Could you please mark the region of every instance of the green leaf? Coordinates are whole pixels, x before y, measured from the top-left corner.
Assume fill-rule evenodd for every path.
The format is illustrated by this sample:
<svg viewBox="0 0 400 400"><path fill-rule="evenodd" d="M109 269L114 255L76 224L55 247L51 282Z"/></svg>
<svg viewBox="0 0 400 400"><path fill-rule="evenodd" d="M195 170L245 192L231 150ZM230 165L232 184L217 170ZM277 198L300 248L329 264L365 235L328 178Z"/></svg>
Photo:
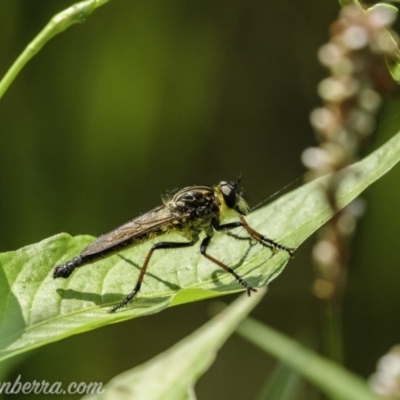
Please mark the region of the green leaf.
<svg viewBox="0 0 400 400"><path fill-rule="evenodd" d="M150 243L145 243L91 265L77 269L70 278L53 280L52 275L54 267L69 260L78 254L93 238L86 236L72 237L66 234L60 234L33 245L0 255L0 360L68 336L132 318L157 312L171 305L175 305L243 290L233 277L200 255L198 244L190 248L160 251L154 254L139 295L123 310L111 315L105 311L124 298L132 289L138 275L139 269L148 251ZM329 177L324 177L300 188L249 215L247 220L255 229L288 246L296 247L331 217L331 211L319 186ZM284 252L273 253L259 245L236 240L226 235L219 234L209 249L212 255L228 264L254 287L264 286L281 272L290 257ZM339 189L337 203L342 207L349 203L367 187L396 164L400 157L400 133L364 160L345 169L346 175ZM166 240L183 240L167 235Z"/></svg>
<svg viewBox="0 0 400 400"><path fill-rule="evenodd" d="M301 345L296 341L269 327L251 318L247 318L238 328L237 332L246 339L262 349L276 357L283 363L314 384L329 397L338 400L379 400L381 398L370 390L364 380L332 361L323 357Z"/></svg>
<svg viewBox="0 0 400 400"><path fill-rule="evenodd" d="M195 398L192 396L194 384L201 375L205 372L215 359L216 353L240 322L260 301L266 290L262 289L258 296L254 296L250 299L243 295L210 321L193 333L166 351L140 366L114 377L106 386L103 394L87 396L83 398L87 400L126 399L173 400Z"/></svg>

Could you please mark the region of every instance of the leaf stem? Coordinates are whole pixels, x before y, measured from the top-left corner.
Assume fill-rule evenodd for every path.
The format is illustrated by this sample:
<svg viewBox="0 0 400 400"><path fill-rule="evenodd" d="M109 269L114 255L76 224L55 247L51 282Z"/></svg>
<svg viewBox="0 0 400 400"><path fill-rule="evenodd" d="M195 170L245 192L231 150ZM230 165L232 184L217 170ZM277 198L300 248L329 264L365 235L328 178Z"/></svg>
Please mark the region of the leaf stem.
<svg viewBox="0 0 400 400"><path fill-rule="evenodd" d="M24 50L12 65L0 82L0 100L8 88L28 61L36 55L48 41L74 24L83 22L94 10L110 0L86 0L75 4L53 16L47 24L32 41L28 44Z"/></svg>

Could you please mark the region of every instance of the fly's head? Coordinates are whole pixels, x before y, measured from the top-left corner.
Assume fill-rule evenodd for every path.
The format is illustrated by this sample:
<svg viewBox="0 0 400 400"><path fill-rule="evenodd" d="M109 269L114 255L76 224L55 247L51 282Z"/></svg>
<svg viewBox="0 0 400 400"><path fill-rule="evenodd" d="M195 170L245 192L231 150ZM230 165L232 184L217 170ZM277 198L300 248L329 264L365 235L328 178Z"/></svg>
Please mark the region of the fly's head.
<svg viewBox="0 0 400 400"><path fill-rule="evenodd" d="M241 215L246 215L250 210L249 206L243 197L243 193L237 188L240 182L240 176L236 182L229 182L223 181L214 187L214 191L216 195L219 200L220 206L220 212L222 217L227 216L235 212Z"/></svg>

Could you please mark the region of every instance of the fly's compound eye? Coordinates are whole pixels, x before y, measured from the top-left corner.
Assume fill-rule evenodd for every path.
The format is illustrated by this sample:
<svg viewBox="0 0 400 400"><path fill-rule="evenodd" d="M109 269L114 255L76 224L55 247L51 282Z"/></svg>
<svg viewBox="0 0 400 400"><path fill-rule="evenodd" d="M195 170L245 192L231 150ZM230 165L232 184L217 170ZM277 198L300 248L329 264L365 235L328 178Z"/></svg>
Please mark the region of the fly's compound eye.
<svg viewBox="0 0 400 400"><path fill-rule="evenodd" d="M220 183L221 190L224 200L226 204L229 208L233 209L236 207L237 201L236 189L232 185L227 182L224 181Z"/></svg>

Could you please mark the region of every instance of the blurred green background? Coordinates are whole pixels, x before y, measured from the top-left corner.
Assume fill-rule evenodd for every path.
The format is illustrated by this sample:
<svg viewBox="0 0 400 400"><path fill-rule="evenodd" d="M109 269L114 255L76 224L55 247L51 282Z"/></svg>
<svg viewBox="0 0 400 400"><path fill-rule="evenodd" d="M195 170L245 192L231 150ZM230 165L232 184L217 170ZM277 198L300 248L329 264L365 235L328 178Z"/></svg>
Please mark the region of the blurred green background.
<svg viewBox="0 0 400 400"><path fill-rule="evenodd" d="M308 122L309 111L320 104L315 87L327 73L318 65L316 51L327 40L329 24L336 18L339 7L335 1L290 0L285 2L253 0L209 1L193 2L185 0L155 1L118 0L99 8L85 23L75 26L53 39L24 69L0 102L0 251L13 250L61 232L98 236L159 204L162 191L192 184L213 184L223 180L234 180L241 172L249 203L255 205L303 174L300 155L304 148L314 144L314 137ZM397 249L400 220L398 205L400 168L396 168L366 192L368 211L359 226L349 270L343 315L347 367L364 376L373 373L377 359L399 340L400 275ZM157 315L126 322L67 339L32 352L18 359L9 380L22 373L22 381L106 382L118 373L142 363L172 345L207 321L209 302L201 302L170 309ZM309 239L298 251L282 275L271 285L269 293L253 315L291 336L302 338L318 348L321 340L319 305L311 293L313 278ZM223 347L214 365L196 386L199 399L234 399L253 398L276 363L235 335ZM0 7L0 75L4 74L26 45L53 16L73 2L40 0L2 0ZM396 99L392 99L380 119L376 139L379 143L399 130L400 123ZM318 399L318 394L306 386L303 399Z"/></svg>

